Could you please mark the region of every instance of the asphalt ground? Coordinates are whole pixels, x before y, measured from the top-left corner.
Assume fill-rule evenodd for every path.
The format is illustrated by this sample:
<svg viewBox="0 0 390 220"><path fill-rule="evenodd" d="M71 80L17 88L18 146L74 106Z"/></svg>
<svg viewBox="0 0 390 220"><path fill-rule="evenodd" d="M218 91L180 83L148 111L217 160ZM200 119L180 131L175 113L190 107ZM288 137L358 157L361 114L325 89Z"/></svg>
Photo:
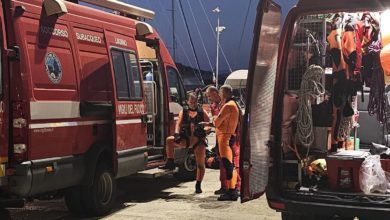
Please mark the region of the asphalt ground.
<svg viewBox="0 0 390 220"><path fill-rule="evenodd" d="M54 220L61 219L138 219L142 220L161 219L225 219L236 219L277 220L281 220L280 214L269 208L264 197L241 205L240 201L234 202L225 202L217 201L217 195L214 195L214 190L219 189L219 171L207 169L204 181L202 185L203 194L194 194L195 181L187 182L181 182L172 176L165 176L157 179L133 178L128 178L122 179L117 182L117 200L115 208L109 215L98 218L80 218L69 213L62 198L58 199L44 200L35 200L28 203L24 208L18 209L9 209L11 214L11 219L29 220L36 219Z"/></svg>
<svg viewBox="0 0 390 220"><path fill-rule="evenodd" d="M186 182L182 182L171 175L164 176L156 179L136 178L132 177L121 179L117 181L117 195L116 204L112 212L106 216L95 218L82 218L73 215L68 211L63 198L37 200L29 201L24 208L14 209L9 209L11 219L24 220L33 220L38 219L50 220L97 219L108 219L113 220L126 219L147 220L160 219L164 220L177 219L193 219L200 220L205 219L228 220L232 219L259 220L281 220L280 214L269 208L266 200L264 196L256 200L241 204L239 200L235 202L227 201L222 202L217 200L218 196L214 195L214 191L220 188L219 175L219 170L206 169L206 173L202 185L203 194L195 194L195 181ZM214 146L216 140L213 133L208 138L210 148Z"/></svg>

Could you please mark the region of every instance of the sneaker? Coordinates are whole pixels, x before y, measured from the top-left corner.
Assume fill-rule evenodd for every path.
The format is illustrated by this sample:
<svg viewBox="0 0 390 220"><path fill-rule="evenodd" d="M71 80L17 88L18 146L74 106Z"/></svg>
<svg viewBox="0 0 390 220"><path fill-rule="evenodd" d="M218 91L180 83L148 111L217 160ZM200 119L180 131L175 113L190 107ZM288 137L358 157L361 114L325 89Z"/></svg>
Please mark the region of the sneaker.
<svg viewBox="0 0 390 220"><path fill-rule="evenodd" d="M229 189L227 192L219 196L218 201L236 201L238 200L238 196L237 191L236 189Z"/></svg>
<svg viewBox="0 0 390 220"><path fill-rule="evenodd" d="M226 189L222 187L221 188L215 191L214 192L215 195L220 195L226 193Z"/></svg>
<svg viewBox="0 0 390 220"><path fill-rule="evenodd" d="M176 166L175 167L174 160L172 159L168 159L165 165L164 165L158 168L163 169L170 170L174 170Z"/></svg>

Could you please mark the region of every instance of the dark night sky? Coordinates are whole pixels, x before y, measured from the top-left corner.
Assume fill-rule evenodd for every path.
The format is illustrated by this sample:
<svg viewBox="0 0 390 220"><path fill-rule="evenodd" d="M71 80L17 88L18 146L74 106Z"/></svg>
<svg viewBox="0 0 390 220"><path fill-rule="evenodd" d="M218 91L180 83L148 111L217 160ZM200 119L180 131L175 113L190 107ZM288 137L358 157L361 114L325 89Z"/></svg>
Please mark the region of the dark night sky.
<svg viewBox="0 0 390 220"><path fill-rule="evenodd" d="M226 73L230 72L230 67L232 70L241 69L247 69L252 41L252 36L253 28L256 16L256 8L260 0L180 0L183 6L184 10L199 60L201 69L207 70L215 69L216 57L216 46L215 29L217 22L217 15L211 11L218 6L222 11L220 14L220 21L221 25L226 27L226 30L222 32L220 39L220 43L226 56L226 60L221 52L219 60L220 64L219 68L221 73ZM158 31L173 56L172 49L172 15L170 10L172 9L172 0L122 0L124 2L155 11L156 15L154 19L150 22ZM173 0L175 4L175 16L176 54L175 61L189 66L196 67L195 57L191 47L179 6L179 0ZM277 3L281 5L284 10L284 15L296 2L296 0L278 0ZM246 15L248 19L244 27ZM242 44L239 43L242 35ZM197 31L196 24L199 28L199 32ZM202 39L204 44L203 48ZM209 60L207 58L208 54Z"/></svg>

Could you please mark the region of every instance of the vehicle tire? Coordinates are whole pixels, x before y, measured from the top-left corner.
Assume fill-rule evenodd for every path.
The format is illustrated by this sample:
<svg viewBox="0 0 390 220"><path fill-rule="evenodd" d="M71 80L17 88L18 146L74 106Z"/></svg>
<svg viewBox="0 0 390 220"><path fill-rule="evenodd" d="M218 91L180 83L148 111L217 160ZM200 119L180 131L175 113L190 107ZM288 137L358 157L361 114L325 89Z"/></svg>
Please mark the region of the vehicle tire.
<svg viewBox="0 0 390 220"><path fill-rule="evenodd" d="M97 166L93 183L91 186L82 187L82 200L85 207L86 214L89 216L100 216L109 213L114 205L116 192L116 182L111 170L105 163L102 163Z"/></svg>
<svg viewBox="0 0 390 220"><path fill-rule="evenodd" d="M83 187L79 186L73 186L75 187L68 188L65 192L64 196L66 205L69 211L76 215L81 215L83 214L85 209L82 203L82 199L81 194L82 190L80 189Z"/></svg>
<svg viewBox="0 0 390 220"><path fill-rule="evenodd" d="M197 166L196 165L195 155L192 149L188 149L187 153L186 151L184 162L178 166L178 172L174 174L178 179L186 181L192 181L196 179Z"/></svg>

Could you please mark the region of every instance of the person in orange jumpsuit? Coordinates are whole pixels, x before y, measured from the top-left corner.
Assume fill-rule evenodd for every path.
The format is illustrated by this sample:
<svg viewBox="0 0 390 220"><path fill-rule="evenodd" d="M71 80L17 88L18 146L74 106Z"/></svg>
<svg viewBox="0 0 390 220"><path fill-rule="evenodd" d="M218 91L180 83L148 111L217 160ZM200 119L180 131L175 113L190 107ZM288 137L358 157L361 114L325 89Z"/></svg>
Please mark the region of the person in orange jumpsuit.
<svg viewBox="0 0 390 220"><path fill-rule="evenodd" d="M174 148L181 147L194 147L195 158L197 166L197 171L195 191L197 193L202 193L201 187L201 183L203 179L205 172L205 158L206 144L205 140L206 136L203 126L200 126L199 122L209 122L209 118L202 108L198 106L197 98L195 94L189 93L187 99L188 109L183 109L179 114L179 118L176 125L175 130L174 136L169 136L166 140L166 150L167 160L165 165L160 168L165 169L171 169L171 170L175 168L174 159Z"/></svg>
<svg viewBox="0 0 390 220"><path fill-rule="evenodd" d="M213 86L209 86L206 91L206 95L210 103L210 107L211 115L214 117L218 115L221 109L223 104L221 99L219 95L219 92L217 88ZM220 189L214 191L214 194L219 195L226 193L226 192L229 187L228 188L228 183L226 179L226 171L224 167L218 151L218 144L216 144L216 151L217 157L213 157L209 158L210 162L210 163L214 161L216 159L219 164L220 176L220 180L221 184ZM233 157L235 168L238 169L239 161L239 150L240 148L238 138L235 138L233 136L229 142L230 146L233 150ZM237 174L237 184L236 188L239 189L240 187L240 177L238 173Z"/></svg>
<svg viewBox="0 0 390 220"><path fill-rule="evenodd" d="M218 200L221 201L236 201L238 198L238 193L236 188L237 182L237 171L235 168L233 158L233 151L229 143L231 139L235 134L239 120L239 109L233 98L232 100L233 91L232 87L228 85L224 85L219 89L219 94L222 100L224 100L224 104L219 113L218 116L215 117L213 122L215 126L219 152L223 166L226 170L227 190L225 193L221 194Z"/></svg>
<svg viewBox="0 0 390 220"><path fill-rule="evenodd" d="M220 110L222 107L222 101L219 95L219 92L217 88L213 86L209 86L206 90L206 95L210 104L210 108L211 114L212 116L216 116L218 115Z"/></svg>

